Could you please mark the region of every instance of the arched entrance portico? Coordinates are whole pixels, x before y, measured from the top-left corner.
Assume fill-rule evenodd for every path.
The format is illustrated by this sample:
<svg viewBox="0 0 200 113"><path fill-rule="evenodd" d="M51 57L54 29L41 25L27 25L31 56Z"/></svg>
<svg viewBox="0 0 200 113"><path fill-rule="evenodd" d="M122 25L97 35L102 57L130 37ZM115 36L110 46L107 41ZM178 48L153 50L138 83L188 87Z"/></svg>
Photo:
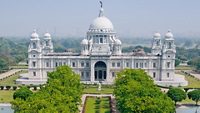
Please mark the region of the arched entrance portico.
<svg viewBox="0 0 200 113"><path fill-rule="evenodd" d="M106 80L107 76L107 71L106 73L107 68L106 64L104 62L100 61L99 61L95 63L94 70L95 81L102 81Z"/></svg>

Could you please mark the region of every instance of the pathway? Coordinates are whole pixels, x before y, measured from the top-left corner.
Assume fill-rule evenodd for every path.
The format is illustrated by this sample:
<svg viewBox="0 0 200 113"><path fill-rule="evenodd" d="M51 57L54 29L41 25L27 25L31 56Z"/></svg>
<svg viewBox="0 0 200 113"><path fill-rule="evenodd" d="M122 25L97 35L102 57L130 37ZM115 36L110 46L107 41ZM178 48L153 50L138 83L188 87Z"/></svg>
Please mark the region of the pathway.
<svg viewBox="0 0 200 113"><path fill-rule="evenodd" d="M18 72L22 71L23 70L25 69L13 69L8 71L4 73L1 73L0 76L0 80L4 80L3 79L11 76L17 73Z"/></svg>

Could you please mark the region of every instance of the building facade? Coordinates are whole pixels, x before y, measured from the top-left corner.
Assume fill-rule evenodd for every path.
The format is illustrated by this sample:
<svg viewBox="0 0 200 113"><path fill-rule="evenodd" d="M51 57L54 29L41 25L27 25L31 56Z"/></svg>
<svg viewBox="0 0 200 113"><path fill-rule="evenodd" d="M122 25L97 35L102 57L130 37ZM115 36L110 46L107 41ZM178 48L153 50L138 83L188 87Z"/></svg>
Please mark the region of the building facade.
<svg viewBox="0 0 200 113"><path fill-rule="evenodd" d="M82 49L80 53L69 52L57 53L53 51L53 45L50 33L45 33L42 42L35 30L31 35L30 44L28 50L28 66L29 64L27 80L18 80L19 83L26 84L44 84L47 80L47 73L53 71L57 66L67 65L71 67L74 71L80 75L82 82L89 83L96 83L100 81L104 84L112 84L116 76L116 73L126 68L139 69L143 69L154 79L157 84L170 85L177 84L182 85L186 82L175 81L175 59L176 47L174 41L173 35L170 30L165 34L164 39L161 39L161 35L158 33L154 33L152 41L152 53L146 53L142 50L139 49L135 51L128 53L122 53L122 43L118 37L114 29L112 22L104 15L104 11L102 7L101 8L98 16L89 27L89 30L87 31L87 35L81 42Z"/></svg>

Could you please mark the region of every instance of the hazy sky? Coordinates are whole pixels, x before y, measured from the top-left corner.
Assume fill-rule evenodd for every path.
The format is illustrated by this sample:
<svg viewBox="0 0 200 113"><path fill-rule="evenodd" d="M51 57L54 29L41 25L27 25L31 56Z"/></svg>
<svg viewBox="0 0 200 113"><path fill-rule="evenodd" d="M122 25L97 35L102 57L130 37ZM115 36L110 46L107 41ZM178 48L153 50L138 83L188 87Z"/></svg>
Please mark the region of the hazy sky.
<svg viewBox="0 0 200 113"><path fill-rule="evenodd" d="M37 29L39 34L43 35L44 32L49 31L52 35L63 36L85 36L90 24L97 16L99 12L100 5L98 0L0 0L0 36L26 36L28 37L35 27ZM102 0L105 14L112 22L117 33L122 37L127 36L135 37L142 36L152 36L153 33L157 31L163 35L169 29L171 29L175 36L200 36L200 0Z"/></svg>

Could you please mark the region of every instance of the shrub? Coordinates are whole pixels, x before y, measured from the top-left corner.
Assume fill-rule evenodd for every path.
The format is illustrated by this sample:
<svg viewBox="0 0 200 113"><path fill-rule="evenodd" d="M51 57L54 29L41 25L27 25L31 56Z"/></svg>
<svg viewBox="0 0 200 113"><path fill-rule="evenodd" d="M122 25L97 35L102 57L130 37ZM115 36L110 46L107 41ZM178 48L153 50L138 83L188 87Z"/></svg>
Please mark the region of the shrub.
<svg viewBox="0 0 200 113"><path fill-rule="evenodd" d="M12 86L6 86L6 88L8 91L11 87Z"/></svg>
<svg viewBox="0 0 200 113"><path fill-rule="evenodd" d="M16 90L17 88L17 86L13 86L13 90Z"/></svg>
<svg viewBox="0 0 200 113"><path fill-rule="evenodd" d="M37 90L37 86L33 86L34 90Z"/></svg>
<svg viewBox="0 0 200 113"><path fill-rule="evenodd" d="M13 95L13 99L19 98L25 100L34 93L26 87L21 87L20 89L16 91Z"/></svg>
<svg viewBox="0 0 200 113"><path fill-rule="evenodd" d="M4 88L4 86L0 86L1 90L5 89Z"/></svg>
<svg viewBox="0 0 200 113"><path fill-rule="evenodd" d="M167 93L167 94L175 103L176 106L176 103L181 101L185 99L186 99L186 94L182 89L178 88L173 88L173 87L169 89Z"/></svg>
<svg viewBox="0 0 200 113"><path fill-rule="evenodd" d="M200 90L199 89L195 89L197 90L194 90L188 93L188 98L191 99L196 102L196 105L198 105L198 101L200 100Z"/></svg>

